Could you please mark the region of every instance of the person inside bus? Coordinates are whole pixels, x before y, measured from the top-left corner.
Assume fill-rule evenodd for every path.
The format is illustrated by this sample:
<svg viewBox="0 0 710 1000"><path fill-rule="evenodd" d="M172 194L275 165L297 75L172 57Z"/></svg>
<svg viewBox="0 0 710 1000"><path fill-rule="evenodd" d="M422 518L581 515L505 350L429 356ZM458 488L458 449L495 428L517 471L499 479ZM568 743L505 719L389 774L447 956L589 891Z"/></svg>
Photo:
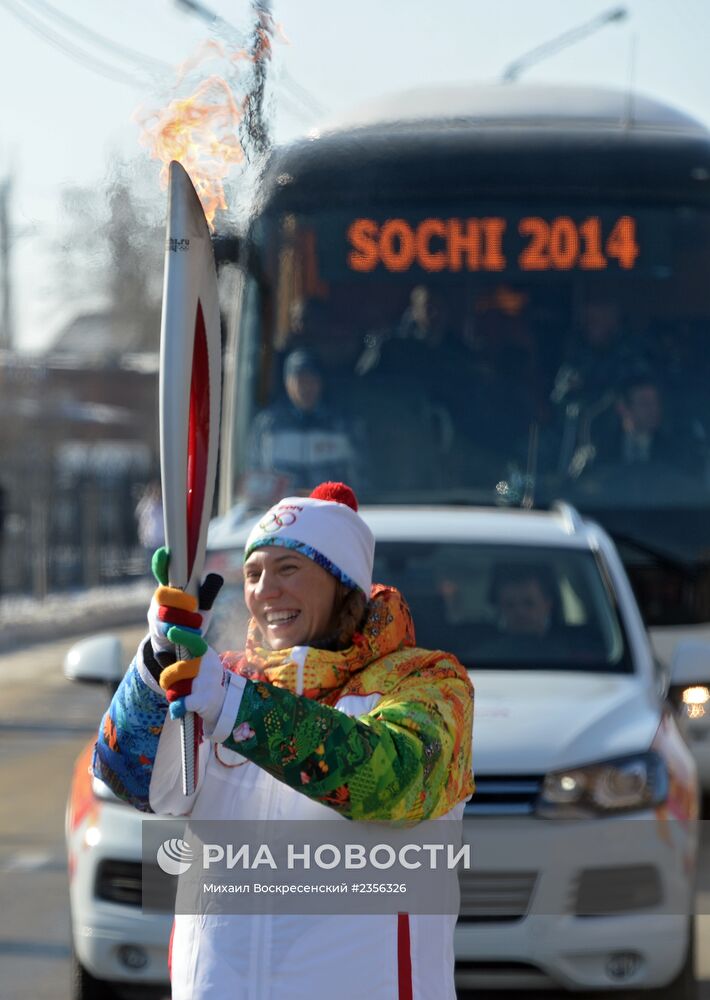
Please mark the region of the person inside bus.
<svg viewBox="0 0 710 1000"><path fill-rule="evenodd" d="M432 363L438 369L447 352L439 350L443 344L449 345L447 313L443 305L430 289L420 285L411 290L409 302L400 319L393 329L379 331L367 339L366 347L356 364L356 374L363 376L371 374L398 377L431 377Z"/></svg>
<svg viewBox="0 0 710 1000"><path fill-rule="evenodd" d="M608 415L591 422L589 433L591 447L588 456L593 466L656 467L660 465L697 479L705 475L706 450L704 429L698 421L693 421L689 426L674 428L668 418L663 393L657 379L650 370L641 366L621 383L614 406Z"/></svg>
<svg viewBox="0 0 710 1000"><path fill-rule="evenodd" d="M557 372L549 399L558 414L548 430L548 448L557 449L556 465L561 473L568 472L573 479L577 479L590 460L589 429L594 424L598 428L613 423L613 409L618 386L634 359L629 336L624 332L618 303L608 294L597 290L575 309L575 327L567 348L565 360Z"/></svg>
<svg viewBox="0 0 710 1000"><path fill-rule="evenodd" d="M312 482L324 480L350 481L357 487L363 485L358 472L362 458L362 448L352 440L353 430L343 416L335 411L324 399L324 379L320 364L313 353L299 347L285 358L283 369L284 396L256 416L252 427L248 451L248 468L250 473L265 472L274 474L294 492L307 490Z"/></svg>
<svg viewBox="0 0 710 1000"><path fill-rule="evenodd" d="M463 340L469 352L467 362L460 365L465 374L465 382L460 392L455 413L456 428L465 448L470 447L470 442L482 442L493 459L499 480L512 467L525 468L528 462L531 426L546 423L549 408L541 369L538 343L531 326L528 293L507 283L497 283L489 288L477 290L467 308ZM485 426L486 430L482 437L481 428Z"/></svg>
<svg viewBox="0 0 710 1000"><path fill-rule="evenodd" d="M629 358L628 339L624 333L618 304L612 298L596 297L584 302L579 309L579 325L572 338L566 359L556 374L550 398L552 403L566 407L571 403L578 403L583 410L591 408L599 411L613 402L615 388L628 364Z"/></svg>
<svg viewBox="0 0 710 1000"><path fill-rule="evenodd" d="M364 349L355 365L362 410L371 414L369 422L370 452L374 456L373 479L381 485L398 489L424 486L432 488L447 480L447 463L451 460L455 419L452 411L463 390L463 358L459 355L467 352L453 337L444 303L429 289L421 285L412 289L408 304L398 321L389 328L380 329L367 335Z"/></svg>

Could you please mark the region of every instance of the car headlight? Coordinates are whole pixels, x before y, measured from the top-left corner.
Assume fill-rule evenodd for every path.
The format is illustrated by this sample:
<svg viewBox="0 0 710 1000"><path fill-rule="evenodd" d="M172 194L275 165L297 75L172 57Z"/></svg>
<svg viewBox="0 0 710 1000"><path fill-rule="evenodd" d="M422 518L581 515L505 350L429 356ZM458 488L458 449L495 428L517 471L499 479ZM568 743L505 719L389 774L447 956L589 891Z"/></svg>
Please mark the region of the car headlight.
<svg viewBox="0 0 710 1000"><path fill-rule="evenodd" d="M575 818L599 815L606 815L645 809L663 803L668 795L668 772L664 761L654 750L645 753L619 758L588 766L551 772L545 777L537 806L537 815L555 818Z"/></svg>
<svg viewBox="0 0 710 1000"><path fill-rule="evenodd" d="M710 710L708 703L710 700L710 690L706 685L690 686L682 690L681 698L687 717L691 719L696 719L704 717Z"/></svg>

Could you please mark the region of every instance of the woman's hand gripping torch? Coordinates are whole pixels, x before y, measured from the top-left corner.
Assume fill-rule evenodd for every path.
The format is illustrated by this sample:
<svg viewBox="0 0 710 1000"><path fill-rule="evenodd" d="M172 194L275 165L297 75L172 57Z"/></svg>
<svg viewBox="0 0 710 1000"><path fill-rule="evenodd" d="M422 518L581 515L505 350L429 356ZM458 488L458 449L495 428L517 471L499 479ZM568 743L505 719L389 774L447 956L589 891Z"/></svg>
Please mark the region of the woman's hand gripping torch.
<svg viewBox="0 0 710 1000"><path fill-rule="evenodd" d="M216 269L208 226L198 197L186 171L174 160L169 169L169 196L161 332L159 408L162 493L166 545L169 552L169 584L197 598L203 567L208 524L211 516L217 462L221 380L221 341ZM199 719L190 711L181 720L183 793L190 796L196 790L197 756L200 738ZM178 647L178 659L188 659L191 653Z"/></svg>

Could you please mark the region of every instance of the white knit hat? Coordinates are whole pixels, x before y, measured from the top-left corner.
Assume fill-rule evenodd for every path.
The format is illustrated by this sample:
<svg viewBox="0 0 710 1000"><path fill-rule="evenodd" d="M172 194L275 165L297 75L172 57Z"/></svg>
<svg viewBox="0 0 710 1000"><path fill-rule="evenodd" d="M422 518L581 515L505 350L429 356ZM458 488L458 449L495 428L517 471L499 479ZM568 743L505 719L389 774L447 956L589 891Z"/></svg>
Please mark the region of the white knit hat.
<svg viewBox="0 0 710 1000"><path fill-rule="evenodd" d="M354 492L343 483L323 483L315 489L309 497L287 497L276 503L252 529L245 546L245 561L256 548L272 545L290 548L310 558L348 587L358 587L369 597L371 587L375 542L372 532L357 512L358 507Z"/></svg>

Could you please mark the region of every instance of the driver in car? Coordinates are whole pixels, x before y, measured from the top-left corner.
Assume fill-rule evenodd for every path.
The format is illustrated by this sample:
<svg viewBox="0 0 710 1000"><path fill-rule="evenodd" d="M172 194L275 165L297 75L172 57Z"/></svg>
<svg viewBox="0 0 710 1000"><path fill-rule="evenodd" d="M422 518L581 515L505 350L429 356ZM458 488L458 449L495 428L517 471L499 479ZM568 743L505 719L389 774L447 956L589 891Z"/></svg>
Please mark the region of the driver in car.
<svg viewBox="0 0 710 1000"><path fill-rule="evenodd" d="M502 565L494 570L490 590L491 602L497 610L499 630L507 635L543 638L550 636L555 626L560 624L559 604L551 575L545 567L534 565Z"/></svg>
<svg viewBox="0 0 710 1000"><path fill-rule="evenodd" d="M498 564L493 570L489 590L489 601L495 610L497 633L482 643L478 650L480 657L511 662L549 659L553 662L562 656L567 657L575 650L570 629L564 623L558 590L553 573L542 564Z"/></svg>

